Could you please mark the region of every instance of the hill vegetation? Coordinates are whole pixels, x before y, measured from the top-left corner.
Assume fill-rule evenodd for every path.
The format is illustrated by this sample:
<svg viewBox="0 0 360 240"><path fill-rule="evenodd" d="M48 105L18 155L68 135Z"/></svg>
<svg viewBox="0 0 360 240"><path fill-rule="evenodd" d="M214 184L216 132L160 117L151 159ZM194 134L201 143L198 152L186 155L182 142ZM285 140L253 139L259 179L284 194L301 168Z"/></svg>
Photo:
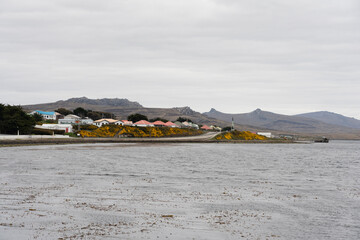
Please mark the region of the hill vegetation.
<svg viewBox="0 0 360 240"><path fill-rule="evenodd" d="M214 138L217 140L264 140L268 139L267 137L255 134L251 132L247 131L239 131L235 130L235 131L224 132L219 134Z"/></svg>
<svg viewBox="0 0 360 240"><path fill-rule="evenodd" d="M82 130L78 133L83 137L134 137L138 138L155 137L167 137L188 136L192 136L199 135L203 133L201 130L189 129L172 128L164 127L138 127L128 126L110 125L106 125L101 127L94 130Z"/></svg>

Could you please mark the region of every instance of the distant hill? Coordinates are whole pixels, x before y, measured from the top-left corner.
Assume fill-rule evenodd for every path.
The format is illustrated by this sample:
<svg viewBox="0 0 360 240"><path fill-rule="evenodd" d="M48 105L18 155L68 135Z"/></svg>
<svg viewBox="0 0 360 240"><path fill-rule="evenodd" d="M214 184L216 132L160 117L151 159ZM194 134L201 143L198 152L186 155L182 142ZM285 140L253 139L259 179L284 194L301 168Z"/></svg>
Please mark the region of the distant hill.
<svg viewBox="0 0 360 240"><path fill-rule="evenodd" d="M339 114L326 111L320 111L318 112L314 112L301 114L295 115L295 116L308 118L313 119L327 123L352 128L360 129L360 120L353 118L347 117Z"/></svg>
<svg viewBox="0 0 360 240"><path fill-rule="evenodd" d="M78 98L71 98L67 100L61 100L56 102L50 103L39 104L29 105L22 106L26 109L35 110L40 109L44 111L52 111L59 108L64 108L72 110L78 107L81 107L85 109L89 109L98 111L102 111L104 107L109 107L132 108L143 108L138 102L132 102L127 99L111 98L95 99L91 99L84 97Z"/></svg>
<svg viewBox="0 0 360 240"><path fill-rule="evenodd" d="M245 125L249 125L260 128L268 129L293 133L313 135L314 134L323 134L332 135L343 136L343 138L348 138L347 136L353 136L349 138L358 139L360 138L360 130L328 123L313 119L300 116L292 116L277 114L271 112L263 111L260 109L256 109L255 111L248 113L235 114L231 114L223 113L212 108L209 112L204 113L204 115L221 120L231 122L233 117L235 123Z"/></svg>
<svg viewBox="0 0 360 240"><path fill-rule="evenodd" d="M79 107L89 110L112 113L119 119L126 119L130 114L139 113L145 115L150 119L158 117L174 121L179 117L189 118L198 124L215 125L222 127L230 126L233 117L236 129L250 131L270 131L276 133L292 133L304 136L313 136L326 135L327 137L341 139L360 139L360 130L343 126L331 124L311 118L300 116L290 116L272 113L258 109L250 113L234 114L226 114L213 109L206 113L202 114L193 110L189 107L159 108L146 108L137 102L133 102L126 99L113 98L93 99L89 99L85 97L73 98L67 100L63 100L51 103L28 105L23 106L24 109L30 111L34 110L53 111L59 108L64 108L72 110Z"/></svg>
<svg viewBox="0 0 360 240"><path fill-rule="evenodd" d="M174 121L179 117L189 118L198 124L215 125L222 127L229 126L231 123L209 117L193 110L189 107L160 108L145 108L137 102L132 102L127 99L110 98L98 99L89 99L85 97L73 98L66 100L61 100L56 102L31 105L24 105L23 108L29 111L38 110L49 111L53 111L59 108L65 108L71 110L80 107L89 110L114 113L117 119L126 119L130 115L136 113L140 113L147 116L149 119L158 117ZM240 125L239 128L251 131L262 130L249 126Z"/></svg>

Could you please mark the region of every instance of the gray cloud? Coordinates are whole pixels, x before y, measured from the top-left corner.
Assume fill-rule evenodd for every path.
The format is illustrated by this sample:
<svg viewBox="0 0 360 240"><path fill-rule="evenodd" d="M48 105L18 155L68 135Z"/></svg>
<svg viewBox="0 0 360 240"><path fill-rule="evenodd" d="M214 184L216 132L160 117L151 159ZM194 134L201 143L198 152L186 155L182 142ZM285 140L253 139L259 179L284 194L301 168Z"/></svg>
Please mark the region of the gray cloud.
<svg viewBox="0 0 360 240"><path fill-rule="evenodd" d="M291 2L283 0L263 1L243 1L221 0L173 1L166 0L148 1L141 0L125 1L44 1L40 0L28 1L2 0L0 6L0 103L21 104L47 102L78 96L87 96L92 98L113 97L125 97L151 107L168 107L188 105L199 111L206 111L211 107L228 112L247 112L259 107L271 111L292 114L318 110L328 110L359 118L358 110L360 82L359 77L360 51L359 40L360 8L357 0L334 1L319 0Z"/></svg>

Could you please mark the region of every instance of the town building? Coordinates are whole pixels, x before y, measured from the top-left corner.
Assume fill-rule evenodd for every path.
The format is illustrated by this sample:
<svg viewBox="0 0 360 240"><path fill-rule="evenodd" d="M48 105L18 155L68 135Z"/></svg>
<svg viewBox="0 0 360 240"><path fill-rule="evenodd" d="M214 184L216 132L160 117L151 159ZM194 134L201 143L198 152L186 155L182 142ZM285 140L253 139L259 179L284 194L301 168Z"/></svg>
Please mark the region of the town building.
<svg viewBox="0 0 360 240"><path fill-rule="evenodd" d="M156 121L152 123L155 127L161 127L165 126L165 123L161 121Z"/></svg>
<svg viewBox="0 0 360 240"><path fill-rule="evenodd" d="M83 119L82 118L78 116L73 114L70 114L66 116L62 119L59 119L58 122L60 124L73 124L88 125L92 125L94 121L90 118L87 117Z"/></svg>
<svg viewBox="0 0 360 240"><path fill-rule="evenodd" d="M133 124L136 126L139 127L152 127L155 125L145 120L141 120Z"/></svg>
<svg viewBox="0 0 360 240"><path fill-rule="evenodd" d="M56 120L57 118L56 112L48 112L37 110L34 111L29 114L33 115L36 114L36 113L41 115L43 119L48 120Z"/></svg>
<svg viewBox="0 0 360 240"><path fill-rule="evenodd" d="M119 120L111 119L100 119L95 121L94 120L93 125L100 127L104 125L112 124L117 125L123 125L123 122Z"/></svg>
<svg viewBox="0 0 360 240"><path fill-rule="evenodd" d="M200 128L203 130L212 130L209 126L205 125L204 125Z"/></svg>
<svg viewBox="0 0 360 240"><path fill-rule="evenodd" d="M172 128L176 127L180 127L174 123L170 121L169 121L165 123L165 126L170 127L174 127Z"/></svg>
<svg viewBox="0 0 360 240"><path fill-rule="evenodd" d="M66 134L67 133L72 132L73 130L73 128L71 124L43 124L41 125L35 125L35 128L50 130L64 130Z"/></svg>
<svg viewBox="0 0 360 240"><path fill-rule="evenodd" d="M133 124L133 122L131 121L125 120L121 120L121 122L122 122L124 126L132 126Z"/></svg>
<svg viewBox="0 0 360 240"><path fill-rule="evenodd" d="M270 138L272 138L273 137L271 133L272 132L257 132L256 134Z"/></svg>

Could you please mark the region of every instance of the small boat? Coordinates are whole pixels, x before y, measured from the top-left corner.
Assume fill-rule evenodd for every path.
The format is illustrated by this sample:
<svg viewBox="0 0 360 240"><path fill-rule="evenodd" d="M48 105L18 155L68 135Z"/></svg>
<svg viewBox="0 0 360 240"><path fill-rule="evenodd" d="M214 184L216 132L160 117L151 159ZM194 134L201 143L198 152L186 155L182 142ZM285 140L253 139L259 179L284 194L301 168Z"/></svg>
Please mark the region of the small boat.
<svg viewBox="0 0 360 240"><path fill-rule="evenodd" d="M325 137L321 138L323 139L315 139L314 142L319 143L328 143L329 141L329 139Z"/></svg>

